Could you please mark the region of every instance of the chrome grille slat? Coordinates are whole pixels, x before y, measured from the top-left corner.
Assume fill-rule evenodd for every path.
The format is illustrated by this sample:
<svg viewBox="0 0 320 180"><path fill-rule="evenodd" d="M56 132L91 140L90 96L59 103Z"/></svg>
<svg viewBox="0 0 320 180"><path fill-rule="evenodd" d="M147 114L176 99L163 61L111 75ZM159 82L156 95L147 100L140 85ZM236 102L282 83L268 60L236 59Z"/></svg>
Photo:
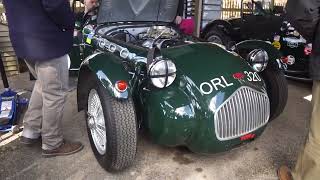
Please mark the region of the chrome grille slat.
<svg viewBox="0 0 320 180"><path fill-rule="evenodd" d="M231 107L232 111L232 117L237 117L236 114L234 106L234 99L230 99L230 103L232 108ZM236 118L235 121L231 121L232 127L232 134L236 133Z"/></svg>
<svg viewBox="0 0 320 180"><path fill-rule="evenodd" d="M254 122L254 127L255 127L259 126L257 125L261 123L260 121L261 119L259 117L260 114L258 109L259 107L259 103L258 105L259 100L258 99L258 95L256 94L254 94L255 102L256 102L255 107L255 111L256 115L255 113L256 120Z"/></svg>
<svg viewBox="0 0 320 180"><path fill-rule="evenodd" d="M259 102L259 119L261 120L263 118L262 111L263 113L262 109L262 105L260 101ZM262 121L258 122L261 123L261 122Z"/></svg>
<svg viewBox="0 0 320 180"><path fill-rule="evenodd" d="M249 112L251 112L251 114L249 114L249 121L247 130L248 132L250 128L251 130L251 125L253 117L253 112L254 114L252 107L252 105L253 107L251 98L252 96L249 90L247 89L246 89L248 96L249 101L249 105L250 109L249 107Z"/></svg>
<svg viewBox="0 0 320 180"><path fill-rule="evenodd" d="M251 116L249 112L253 112L251 110L251 101L249 93L249 92L246 88L246 93L248 100L248 109L247 114L248 122L246 130L247 132L250 128Z"/></svg>
<svg viewBox="0 0 320 180"><path fill-rule="evenodd" d="M243 104L245 104L245 100L242 98L241 98L242 108L243 109L245 109L245 105ZM246 118L246 111L242 111L244 110L241 111L243 115L242 117L242 120ZM245 126L245 124L243 123L241 123L241 130L242 132ZM240 94L240 97L244 97L243 96L243 92L241 90L239 94Z"/></svg>
<svg viewBox="0 0 320 180"><path fill-rule="evenodd" d="M255 94L252 92L249 93L253 96L251 96L252 100L252 104L253 112L252 120L250 129L254 128L255 126L255 122L259 120L256 118L257 113L256 112L256 108L257 104L254 102L256 102L255 99Z"/></svg>
<svg viewBox="0 0 320 180"><path fill-rule="evenodd" d="M248 117L248 113L247 113L249 108L248 107L248 102L247 95L245 91L243 91L244 97L245 97L244 100L245 110L244 108L245 113L245 117L244 121L245 121L244 125L243 132L245 132L247 128L249 118Z"/></svg>
<svg viewBox="0 0 320 180"><path fill-rule="evenodd" d="M237 132L241 131L240 130L240 124L241 110L240 112L238 108L236 109L237 111L236 110L237 114ZM240 107L241 104L239 102L239 94L240 93L236 94L236 107Z"/></svg>
<svg viewBox="0 0 320 180"><path fill-rule="evenodd" d="M225 110L226 112L225 107L222 111L223 113L223 117L224 117L221 122L221 128L223 126L223 122L225 122L227 118L226 115L226 114ZM223 132L222 130L223 134L224 139L226 136L227 138L227 132L226 131L227 129L226 128L222 128Z"/></svg>
<svg viewBox="0 0 320 180"><path fill-rule="evenodd" d="M214 118L215 129L217 138L222 141L228 140L240 137L253 131L263 126L267 123L269 119L270 109L269 99L266 93L260 92L249 87L244 86L235 91L224 103L217 108Z"/></svg>
<svg viewBox="0 0 320 180"><path fill-rule="evenodd" d="M256 107L257 109L257 104L255 104L257 103L253 104L254 113L253 117L252 126L251 128L256 127L256 122L260 121L259 120L257 116L258 114L257 115L257 111ZM257 101L255 95L256 97L256 94L251 92L252 96L253 102L259 102Z"/></svg>
<svg viewBox="0 0 320 180"><path fill-rule="evenodd" d="M227 116L228 114L228 119L232 118L231 111L231 106L229 101L228 104L228 112ZM231 136L232 134L231 130L232 132L232 123L230 121L228 122L230 129L228 131L228 136Z"/></svg>

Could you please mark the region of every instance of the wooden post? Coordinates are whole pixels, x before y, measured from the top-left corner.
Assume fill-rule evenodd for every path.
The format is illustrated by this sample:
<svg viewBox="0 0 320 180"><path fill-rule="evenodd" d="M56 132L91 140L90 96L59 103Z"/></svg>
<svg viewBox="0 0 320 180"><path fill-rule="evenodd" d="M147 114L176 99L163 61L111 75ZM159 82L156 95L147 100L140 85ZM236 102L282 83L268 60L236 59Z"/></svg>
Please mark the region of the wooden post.
<svg viewBox="0 0 320 180"><path fill-rule="evenodd" d="M195 7L195 30L194 35L198 37L200 36L201 27L202 19L202 6L203 0L195 0L195 4L196 2Z"/></svg>

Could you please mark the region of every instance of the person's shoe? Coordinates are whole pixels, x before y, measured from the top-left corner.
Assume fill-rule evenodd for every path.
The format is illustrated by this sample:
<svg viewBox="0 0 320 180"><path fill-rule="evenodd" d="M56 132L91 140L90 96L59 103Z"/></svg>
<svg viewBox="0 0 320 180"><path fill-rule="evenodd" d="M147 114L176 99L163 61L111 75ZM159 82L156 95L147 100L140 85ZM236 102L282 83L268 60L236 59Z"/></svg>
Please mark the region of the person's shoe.
<svg viewBox="0 0 320 180"><path fill-rule="evenodd" d="M23 137L25 136L21 136L20 139L20 143L26 145L30 145L28 146L33 145L41 141L41 138L34 139Z"/></svg>
<svg viewBox="0 0 320 180"><path fill-rule="evenodd" d="M277 173L279 180L293 180L293 179L290 169L286 166L282 166L278 169Z"/></svg>
<svg viewBox="0 0 320 180"><path fill-rule="evenodd" d="M82 150L84 146L79 142L74 142L66 141L64 140L61 146L57 148L52 150L42 150L42 154L44 157L48 157L61 156L70 155L78 152Z"/></svg>

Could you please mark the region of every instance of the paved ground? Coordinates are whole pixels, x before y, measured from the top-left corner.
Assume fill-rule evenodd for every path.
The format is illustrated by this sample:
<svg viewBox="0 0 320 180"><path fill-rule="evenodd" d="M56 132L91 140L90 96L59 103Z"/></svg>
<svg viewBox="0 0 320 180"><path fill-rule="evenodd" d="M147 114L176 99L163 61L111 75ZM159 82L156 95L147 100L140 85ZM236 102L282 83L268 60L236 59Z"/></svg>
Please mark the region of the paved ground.
<svg viewBox="0 0 320 180"><path fill-rule="evenodd" d="M170 179L188 179L192 180L199 179L232 180L268 180L277 179L275 173L277 168L282 164L287 164L291 167L294 165L300 148L303 143L306 133L307 121L309 118L311 103L303 98L311 93L310 85L290 81L289 88L289 98L287 106L282 115L277 119L270 123L263 135L252 143L246 145L228 152L206 156L202 155L194 154L183 149L175 148L169 148L157 145L145 136L141 135L139 141L138 148L138 152L135 164L130 168L121 173L111 174L103 170L96 161L90 147L85 127L85 121L83 112L78 113L76 109L76 90L70 92L63 120L65 136L70 139L77 139L82 141L85 145L84 150L72 156L52 158L48 159L41 157L41 150L40 145L32 148L25 147L19 144L18 139L0 147L0 179L88 179L92 180L97 179L157 179L161 180ZM10 83L15 89L21 89L32 90L32 85L28 80L28 76L24 74L19 77L11 78Z"/></svg>

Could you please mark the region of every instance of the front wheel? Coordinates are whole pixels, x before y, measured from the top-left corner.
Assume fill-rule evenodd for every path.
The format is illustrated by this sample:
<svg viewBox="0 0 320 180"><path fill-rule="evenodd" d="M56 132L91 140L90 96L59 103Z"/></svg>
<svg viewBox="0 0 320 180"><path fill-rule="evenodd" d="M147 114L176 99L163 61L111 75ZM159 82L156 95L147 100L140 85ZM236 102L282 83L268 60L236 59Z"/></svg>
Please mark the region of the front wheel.
<svg viewBox="0 0 320 180"><path fill-rule="evenodd" d="M137 133L136 116L132 99L124 100L118 100L110 96L102 86L98 84L89 91L87 109L87 130L91 146L95 156L101 166L108 171L117 171L122 170L130 165L134 160L136 155L137 139Z"/></svg>
<svg viewBox="0 0 320 180"><path fill-rule="evenodd" d="M263 78L266 84L268 96L269 96L270 104L270 120L268 121L271 121L279 116L283 111L286 105L288 97L288 88L287 81L285 77L283 72L279 69L268 68L265 70L260 74Z"/></svg>

